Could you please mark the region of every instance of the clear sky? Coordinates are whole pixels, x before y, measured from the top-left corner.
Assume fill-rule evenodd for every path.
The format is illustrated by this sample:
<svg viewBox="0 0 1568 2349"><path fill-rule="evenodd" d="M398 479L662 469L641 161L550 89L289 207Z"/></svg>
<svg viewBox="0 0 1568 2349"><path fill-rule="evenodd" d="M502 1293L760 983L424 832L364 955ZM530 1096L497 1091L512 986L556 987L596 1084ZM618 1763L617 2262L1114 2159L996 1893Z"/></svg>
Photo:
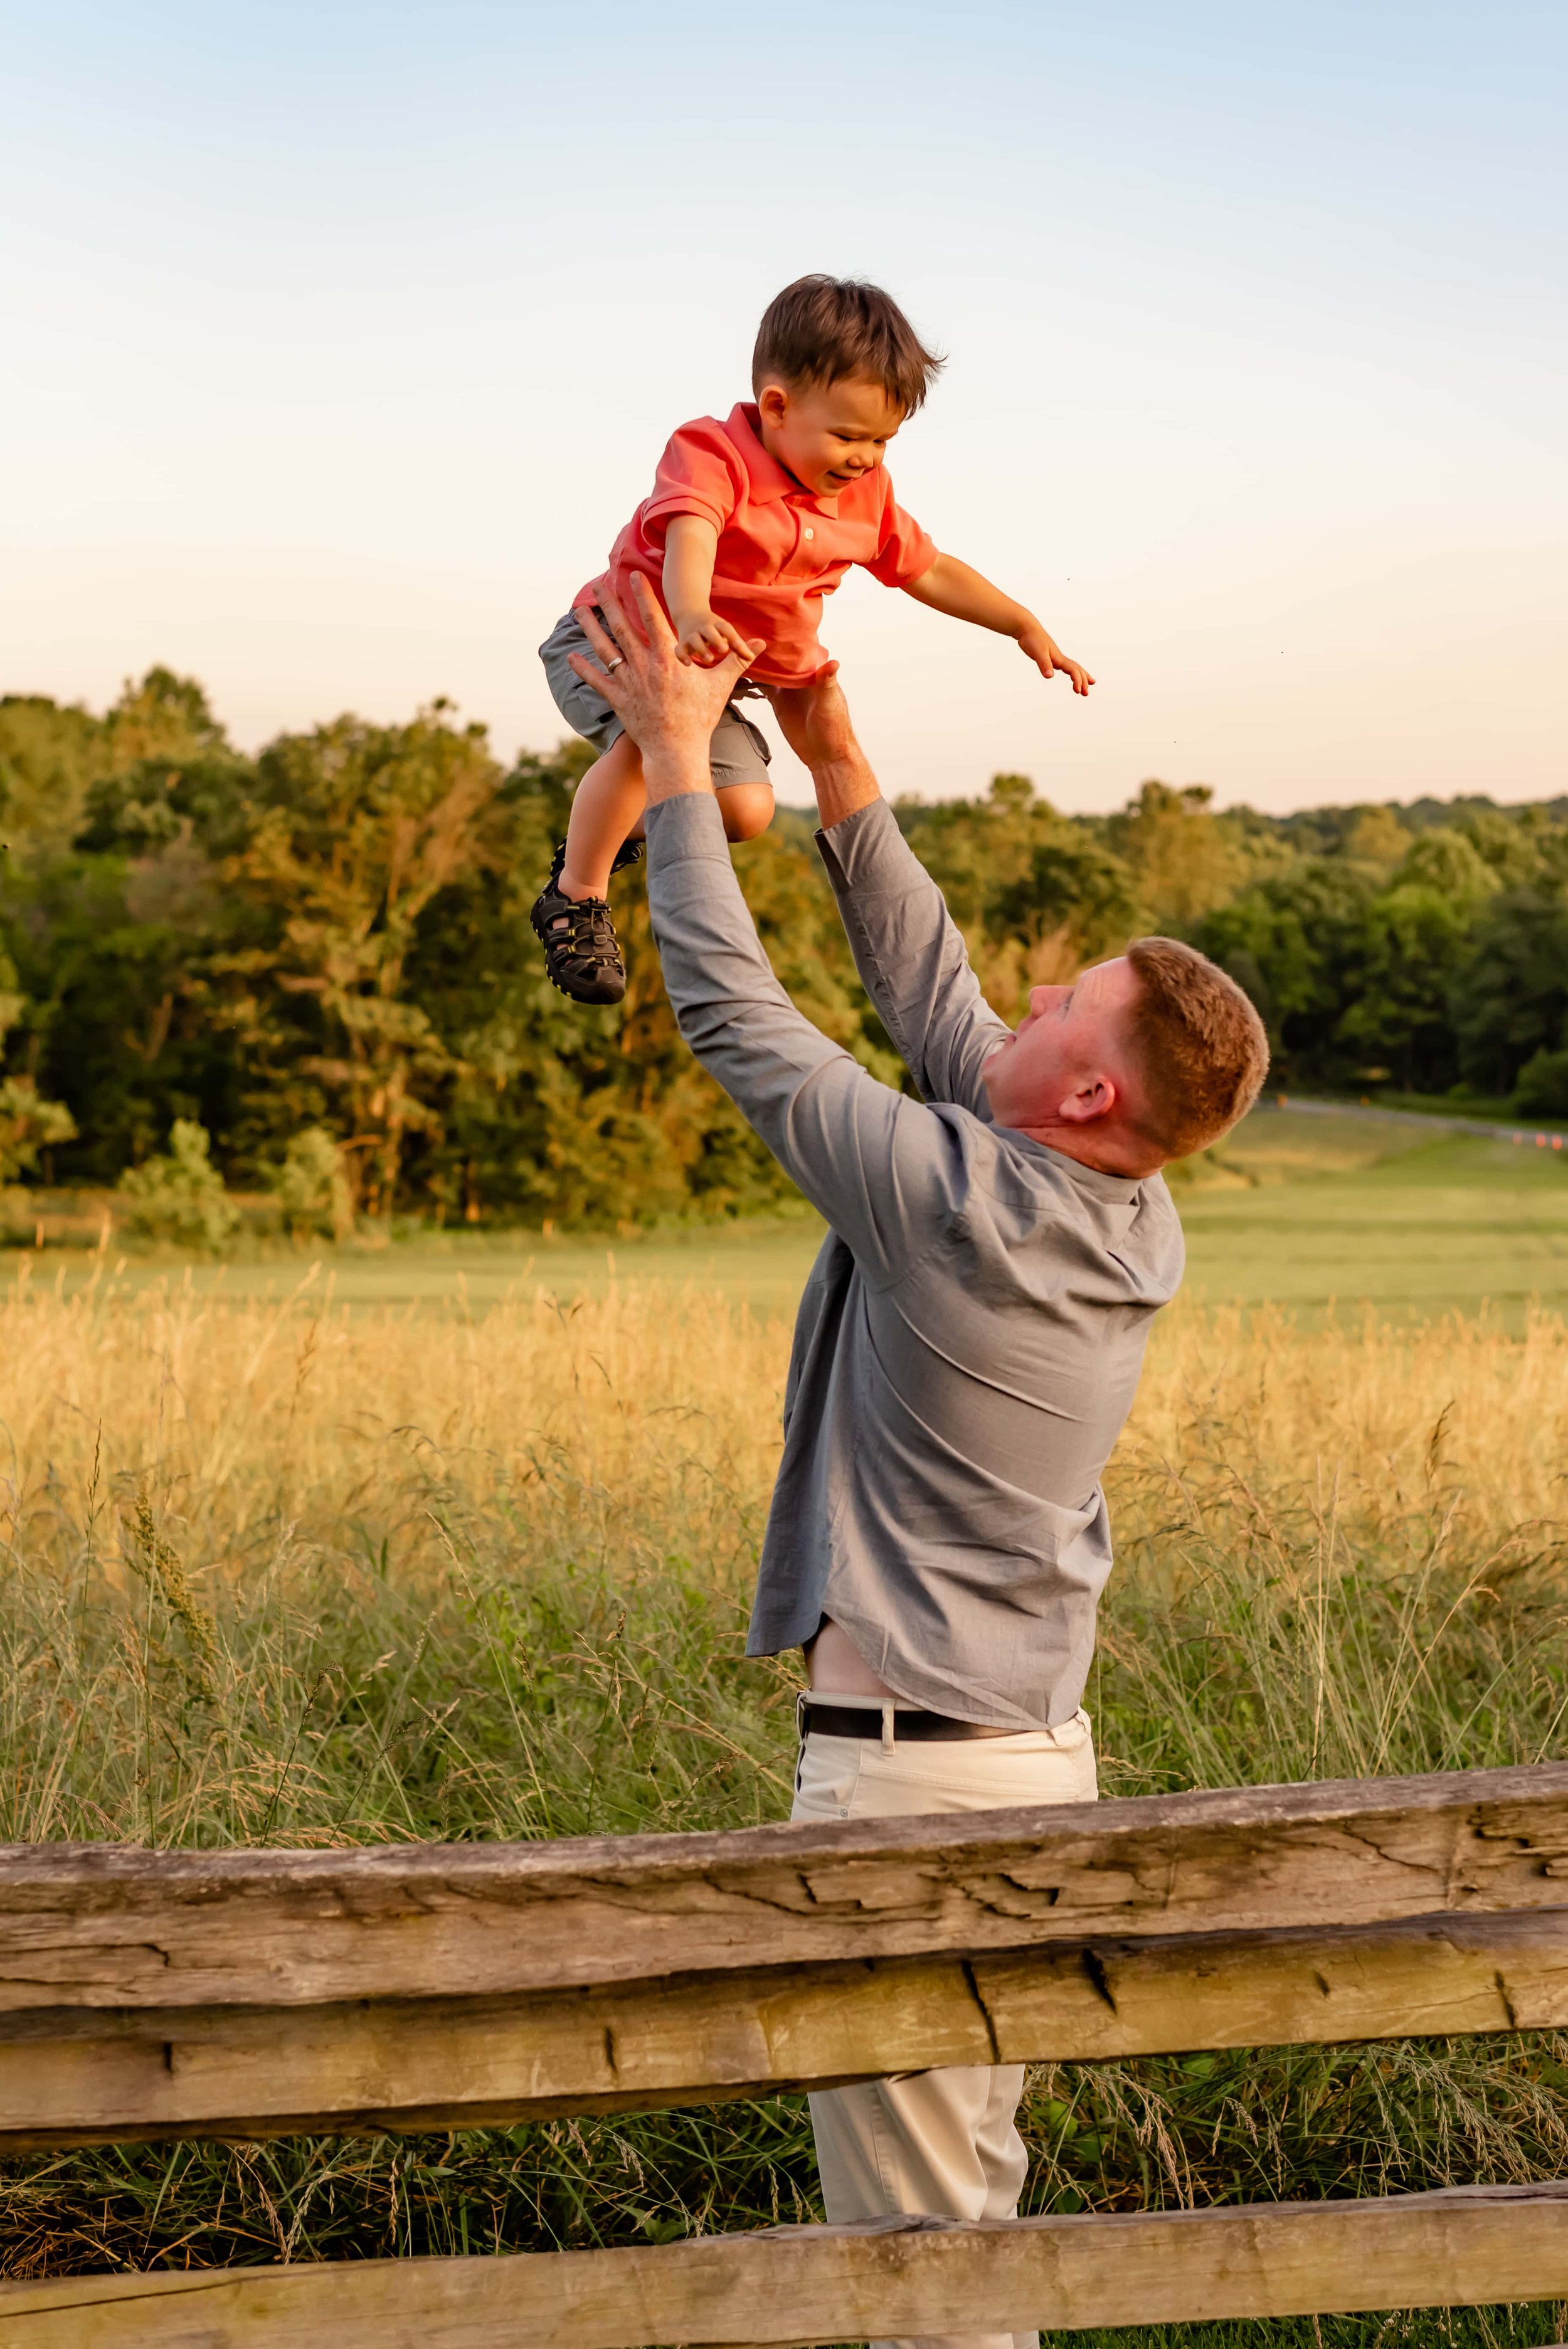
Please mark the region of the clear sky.
<svg viewBox="0 0 1568 2349"><path fill-rule="evenodd" d="M933 400L892 447L897 492L937 539L1026 600L1100 680L1088 707L1041 683L1010 644L932 616L860 575L830 605L825 633L885 781L939 794L1021 769L1067 809L1111 807L1150 773L1267 807L1480 789L1511 800L1565 790L1565 11L1556 6L1386 5L876 0L712 10L459 0L0 0L1 281L0 688L102 702L154 659L198 675L242 742L352 708L390 719L445 692L511 750L560 735L533 650L637 502L673 425L744 397L756 317L780 284L811 267L879 279L951 357ZM783 795L799 798L805 777L779 756Z"/></svg>

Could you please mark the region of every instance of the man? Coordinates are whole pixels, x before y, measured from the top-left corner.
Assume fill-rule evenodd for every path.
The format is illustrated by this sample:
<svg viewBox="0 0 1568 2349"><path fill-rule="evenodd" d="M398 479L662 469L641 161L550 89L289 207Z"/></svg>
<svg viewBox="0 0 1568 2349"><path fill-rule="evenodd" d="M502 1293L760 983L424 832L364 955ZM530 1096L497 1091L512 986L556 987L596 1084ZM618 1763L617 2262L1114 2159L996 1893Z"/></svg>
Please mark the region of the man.
<svg viewBox="0 0 1568 2349"><path fill-rule="evenodd" d="M1147 938L1066 987L1037 988L1016 1032L985 1005L940 894L903 839L856 741L833 677L771 697L788 739L812 772L822 828L819 840L862 978L923 1098L916 1102L880 1083L798 1013L771 971L735 879L708 771L707 740L745 664L685 667L662 611L643 593L639 625L606 601L614 644L586 611L579 616L603 668L574 657L640 747L648 793L649 904L669 994L685 1038L831 1226L799 1306L786 1402L786 1441L762 1557L748 1652L804 1649L808 1681L794 1817L839 1818L1094 1799L1090 1727L1080 1705L1111 1548L1099 1476L1132 1402L1150 1319L1180 1284L1181 1232L1159 1168L1220 1136L1255 1100L1268 1059L1261 1022L1240 988L1190 947ZM1015 2216L1026 2163L1015 2119L1024 2073L1017 2067L944 2067L810 2097L825 2208L834 2222L916 2211L973 2220ZM978 2333L915 2349L1031 2349L1037 2336Z"/></svg>

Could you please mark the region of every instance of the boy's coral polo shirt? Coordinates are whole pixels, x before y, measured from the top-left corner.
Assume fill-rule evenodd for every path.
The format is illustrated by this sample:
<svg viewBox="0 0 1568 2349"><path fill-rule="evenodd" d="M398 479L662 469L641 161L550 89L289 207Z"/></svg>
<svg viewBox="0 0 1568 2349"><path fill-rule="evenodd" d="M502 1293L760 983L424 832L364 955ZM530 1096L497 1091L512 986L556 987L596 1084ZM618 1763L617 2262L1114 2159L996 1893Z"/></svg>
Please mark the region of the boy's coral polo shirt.
<svg viewBox="0 0 1568 2349"><path fill-rule="evenodd" d="M818 496L802 487L766 450L758 436L756 406L740 402L724 422L707 417L681 427L667 444L653 491L615 541L607 572L583 588L575 602L592 605L608 587L625 606L633 574L641 571L661 599L665 529L672 515L693 512L713 523L719 533L711 601L714 612L767 647L748 675L776 686L801 686L820 673L830 658L817 638L822 604L852 564L861 565L886 586L900 587L921 576L936 557L933 540L896 504L885 469L879 467L832 496Z"/></svg>

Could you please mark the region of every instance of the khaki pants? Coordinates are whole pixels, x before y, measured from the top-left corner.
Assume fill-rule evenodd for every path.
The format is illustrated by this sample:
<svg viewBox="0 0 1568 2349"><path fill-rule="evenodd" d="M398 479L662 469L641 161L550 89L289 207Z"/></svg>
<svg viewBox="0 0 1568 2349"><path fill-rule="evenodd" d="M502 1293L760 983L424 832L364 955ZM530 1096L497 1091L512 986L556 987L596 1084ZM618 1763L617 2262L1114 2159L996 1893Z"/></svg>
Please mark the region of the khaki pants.
<svg viewBox="0 0 1568 2349"><path fill-rule="evenodd" d="M810 2095L810 2101L825 2210L830 2222L841 2223L903 2213L943 2215L967 2220L1015 2218L1027 2167L1015 2116L1025 2080L1023 2065L944 2067ZM881 1741L810 1735L802 1751L792 1816L796 1821L902 1816L1096 1799L1097 1786L1090 1724L1082 1712L1057 1729L992 1739L884 1745ZM989 2333L874 2343L870 2349L1037 2349L1037 2333ZM878 1713L878 1704L823 1692L825 1700Z"/></svg>

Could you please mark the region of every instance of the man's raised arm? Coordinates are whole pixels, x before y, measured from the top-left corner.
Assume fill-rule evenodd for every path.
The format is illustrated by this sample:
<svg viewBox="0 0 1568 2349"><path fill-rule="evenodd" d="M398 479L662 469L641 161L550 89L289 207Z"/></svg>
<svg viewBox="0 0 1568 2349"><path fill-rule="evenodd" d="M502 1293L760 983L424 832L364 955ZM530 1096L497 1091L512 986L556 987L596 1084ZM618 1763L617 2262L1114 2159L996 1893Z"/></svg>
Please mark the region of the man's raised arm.
<svg viewBox="0 0 1568 2349"><path fill-rule="evenodd" d="M854 736L846 705L831 668L812 687L771 692L770 698L790 745L812 772L821 823L819 843L861 976L892 1040L926 1101L956 1102L989 1121L990 1107L979 1075L983 1063L1011 1033L985 1000L941 892L906 843Z"/></svg>
<svg viewBox="0 0 1568 2349"><path fill-rule="evenodd" d="M737 1104L793 1180L845 1240L873 1285L895 1279L950 1205L955 1169L953 1136L937 1115L879 1082L797 1010L771 968L736 879L708 770L708 744L714 724L744 666L733 657L710 669L682 663L662 610L641 594L642 633L606 598L614 643L586 612L579 616L603 667L574 656L580 673L612 701L641 750L648 800L649 904L668 991L684 1039Z"/></svg>

